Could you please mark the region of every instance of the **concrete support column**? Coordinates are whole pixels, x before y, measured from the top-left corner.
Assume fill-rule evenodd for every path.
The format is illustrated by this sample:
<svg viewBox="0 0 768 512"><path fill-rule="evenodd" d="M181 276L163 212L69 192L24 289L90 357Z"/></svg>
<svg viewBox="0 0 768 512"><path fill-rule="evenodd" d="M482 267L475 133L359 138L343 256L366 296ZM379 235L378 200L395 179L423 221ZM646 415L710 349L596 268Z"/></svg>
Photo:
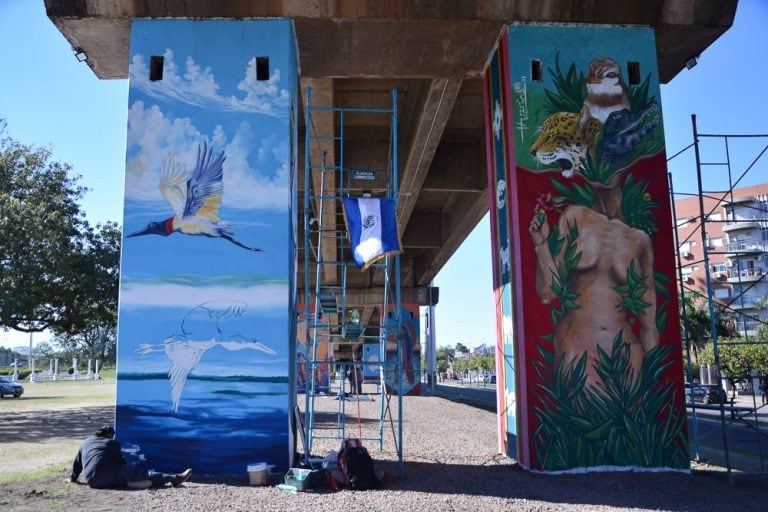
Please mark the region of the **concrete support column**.
<svg viewBox="0 0 768 512"><path fill-rule="evenodd" d="M426 357L427 371L432 392L435 393L435 384L437 380L436 353L435 327L436 317L435 319L436 307L431 303L428 308L428 321L427 344Z"/></svg>
<svg viewBox="0 0 768 512"><path fill-rule="evenodd" d="M137 452L149 460L163 460L167 467L204 466L207 474L240 474L253 459L263 461L285 472L295 445L293 407L295 403L297 241L299 236L298 176L303 174L298 158L299 95L296 40L291 19L157 17L131 20L124 214L117 358L118 362L115 422L123 443L137 446ZM187 430L196 432L195 450L190 451L183 440L184 433L171 427L183 417ZM269 408L259 398L243 401L238 392L245 385L257 395L269 386ZM180 354L195 354L182 370L177 364ZM186 202L194 206L182 220L177 214ZM156 371L170 364L174 368L169 376ZM184 378L189 373L206 378L196 382ZM226 382L217 380L224 375L243 376ZM136 407L152 413L137 415ZM194 337L177 334L194 331ZM231 415L232 406L242 414ZM142 291L134 294L136 283Z"/></svg>
<svg viewBox="0 0 768 512"><path fill-rule="evenodd" d="M507 27L487 68L484 84L489 195L495 297L497 306L497 366L500 449L530 469L558 472L593 470L615 466L648 467L649 462L634 454L664 451L652 464L655 469L688 469L688 460L676 294L674 250L654 36L652 28L518 24ZM644 424L645 439L604 427L613 424ZM651 393L658 393L649 412L642 400ZM630 404L612 397L631 395L638 397ZM575 451L571 440L584 440ZM603 391L620 387L614 394Z"/></svg>

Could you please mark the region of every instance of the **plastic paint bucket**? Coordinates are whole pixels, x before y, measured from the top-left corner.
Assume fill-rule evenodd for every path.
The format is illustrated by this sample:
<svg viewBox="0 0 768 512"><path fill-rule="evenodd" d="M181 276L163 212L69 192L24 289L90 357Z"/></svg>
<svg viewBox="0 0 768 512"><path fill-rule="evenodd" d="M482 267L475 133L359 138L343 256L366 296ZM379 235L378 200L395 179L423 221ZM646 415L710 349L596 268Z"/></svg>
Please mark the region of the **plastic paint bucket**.
<svg viewBox="0 0 768 512"><path fill-rule="evenodd" d="M268 476L268 465L263 462L258 463L250 464L247 467L248 476L250 485L255 486L262 486L267 484Z"/></svg>

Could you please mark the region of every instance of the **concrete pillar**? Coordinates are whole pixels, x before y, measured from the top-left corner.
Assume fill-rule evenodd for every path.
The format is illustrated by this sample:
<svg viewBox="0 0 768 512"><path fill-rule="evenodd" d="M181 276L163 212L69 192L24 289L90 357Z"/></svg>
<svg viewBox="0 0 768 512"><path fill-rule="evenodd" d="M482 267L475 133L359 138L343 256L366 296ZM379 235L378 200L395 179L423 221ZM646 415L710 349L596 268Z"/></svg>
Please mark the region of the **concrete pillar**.
<svg viewBox="0 0 768 512"><path fill-rule="evenodd" d="M59 359L55 357L54 361L54 365L53 380L58 380L59 376Z"/></svg>
<svg viewBox="0 0 768 512"><path fill-rule="evenodd" d="M99 380L100 378L99 372L100 370L99 365L100 367L100 360L97 359L95 362L95 369L94 380Z"/></svg>
<svg viewBox="0 0 768 512"><path fill-rule="evenodd" d="M93 360L92 359L88 359L87 379L93 379L92 364Z"/></svg>
<svg viewBox="0 0 768 512"><path fill-rule="evenodd" d="M72 370L73 368L72 379L77 380L78 375L78 371L77 362L78 362L77 358L72 358Z"/></svg>
<svg viewBox="0 0 768 512"><path fill-rule="evenodd" d="M435 393L435 384L437 375L436 356L436 342L435 338L436 326L435 321L436 323L436 308L431 302L428 308L428 325L427 348L426 360L427 364L427 371L430 379L432 392ZM432 294L430 289L430 291L430 303Z"/></svg>
<svg viewBox="0 0 768 512"><path fill-rule="evenodd" d="M14 359L13 366L13 370L12 381L14 381L14 382L18 380L18 359Z"/></svg>
<svg viewBox="0 0 768 512"><path fill-rule="evenodd" d="M54 373L54 359L52 358L50 359L49 360L49 366L48 375L53 375Z"/></svg>
<svg viewBox="0 0 768 512"><path fill-rule="evenodd" d="M412 304L402 304L400 309L399 332L395 326L398 322L393 311L387 316L388 334L386 348L387 353L386 358L385 384L389 394L416 395L421 395L420 369L421 359L419 337L420 329L419 324L418 305ZM402 379L397 375L398 369L401 373Z"/></svg>
<svg viewBox="0 0 768 512"><path fill-rule="evenodd" d="M688 468L688 461L676 295L674 254L654 34L651 28L638 27L514 24L504 31L485 74L485 109L494 284L497 308L497 356L499 448L529 470L563 472L633 467L648 470ZM636 442L663 442L664 452L653 465L621 448L639 438L619 437L604 425L646 422L637 415L640 403L610 408L616 415L607 422L599 395L612 382L626 382L625 395L640 375L660 373L665 393L651 423L642 426L655 433ZM676 438L662 440L665 433L660 426L671 420ZM645 391L657 389L658 381L639 381ZM655 446L639 446L632 453L658 452ZM562 450L579 438L579 450ZM663 371L658 370L661 360L674 362Z"/></svg>
<svg viewBox="0 0 768 512"><path fill-rule="evenodd" d="M117 365L116 427L124 444L136 445L139 455L167 465L156 469L174 472L179 467L204 467L208 474L240 474L256 459L275 466L275 472L286 471L295 445L291 426L295 401L296 328L295 281L298 201L298 68L293 24L287 19L144 19L131 21L126 168ZM170 351L196 353L184 369L168 378L160 368L170 368ZM200 205L195 226L172 221L185 199ZM172 427L181 418L195 435L195 448L191 452L182 432ZM190 373L207 378L193 383L179 375ZM218 379L225 374L245 377L239 382ZM242 400L243 385L254 392L252 398ZM171 186L165 197L157 192L161 184ZM269 387L269 400L256 397ZM174 334L184 332L195 332L194 339ZM148 410L150 414L135 414L136 407ZM158 218L150 218L149 211L161 212ZM234 407L242 414L229 414Z"/></svg>

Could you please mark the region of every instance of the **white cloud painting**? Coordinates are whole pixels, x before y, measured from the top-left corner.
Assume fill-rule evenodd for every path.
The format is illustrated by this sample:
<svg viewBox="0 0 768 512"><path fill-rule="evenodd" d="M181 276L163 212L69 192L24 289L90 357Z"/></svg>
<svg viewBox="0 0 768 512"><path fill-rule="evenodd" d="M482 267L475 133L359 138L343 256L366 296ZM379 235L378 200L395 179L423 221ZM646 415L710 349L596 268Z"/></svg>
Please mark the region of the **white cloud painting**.
<svg viewBox="0 0 768 512"><path fill-rule="evenodd" d="M132 87L136 87L149 96L158 100L172 100L212 110L262 114L275 117L288 115L289 93L287 89L279 87L281 72L277 69L273 70L268 80L256 80L256 58L250 59L244 71L242 80L238 83L237 88L242 94L238 97L232 95L226 96L220 94L220 88L210 67L201 68L191 56L187 56L182 69L175 61L174 51L166 49L163 55L164 63L162 80L153 81L149 80L149 68L142 55L137 54L132 57L129 73Z"/></svg>

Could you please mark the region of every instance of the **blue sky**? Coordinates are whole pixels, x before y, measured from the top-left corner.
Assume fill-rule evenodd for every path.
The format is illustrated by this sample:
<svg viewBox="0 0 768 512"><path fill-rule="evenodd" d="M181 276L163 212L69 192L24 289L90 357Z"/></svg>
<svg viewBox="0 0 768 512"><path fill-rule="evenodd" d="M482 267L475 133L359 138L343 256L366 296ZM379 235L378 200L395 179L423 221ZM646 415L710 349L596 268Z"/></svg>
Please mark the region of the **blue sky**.
<svg viewBox="0 0 768 512"><path fill-rule="evenodd" d="M0 47L6 49L0 65L0 116L8 122L8 134L25 143L52 147L55 159L70 163L91 191L84 197L83 206L91 222L110 220L122 221L123 177L125 166L128 106L128 80L98 80L85 63L77 62L68 43L46 16L42 0L1 0L0 5ZM698 65L690 70L683 70L668 84L661 87L667 154L672 155L692 142L690 115L696 112L700 132L739 134L768 133L768 102L764 96L768 73L763 64L768 43L768 3L763 0L740 0L734 26L701 54ZM495 322L490 267L490 244L487 217L473 232L436 278L435 284L441 288L436 320L437 346L454 346L457 341L472 346L494 342ZM691 151L669 163L676 192L694 192L696 187ZM730 148L736 153L734 169L756 157L754 142L736 140ZM748 184L768 181L766 166L762 161L741 183ZM13 346L27 344L27 336L0 332L0 345ZM721 147L702 147L704 157L714 161L722 155ZM726 183L720 170L707 178L714 183Z"/></svg>

